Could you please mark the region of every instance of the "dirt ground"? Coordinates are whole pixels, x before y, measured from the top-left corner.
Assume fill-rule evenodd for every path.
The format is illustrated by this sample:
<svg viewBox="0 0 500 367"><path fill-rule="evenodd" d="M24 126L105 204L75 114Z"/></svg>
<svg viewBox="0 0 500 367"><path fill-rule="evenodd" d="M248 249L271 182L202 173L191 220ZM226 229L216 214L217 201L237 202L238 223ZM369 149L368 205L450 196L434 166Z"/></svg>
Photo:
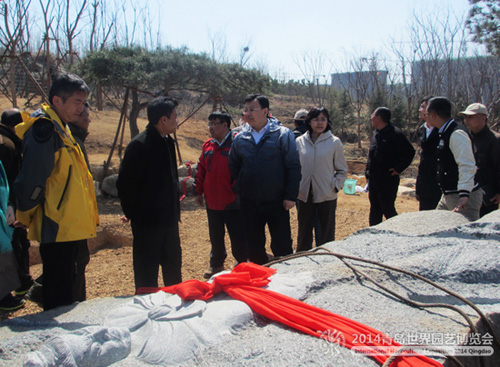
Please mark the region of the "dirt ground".
<svg viewBox="0 0 500 367"><path fill-rule="evenodd" d="M118 198L100 197L98 201L101 226L100 237L105 239L104 247L92 255L86 273L88 299L119 296L133 295L134 291L131 244L132 238L129 224L124 224L119 220L122 213ZM203 279L203 274L208 268L210 246L207 221L205 209L198 206L192 197L187 197L181 202L182 220L180 227L180 234L183 253L183 279ZM90 158L91 166L96 167L103 164L109 155L119 118L118 112L93 112L90 133L86 143ZM336 226L336 239L340 240L360 229L367 227L369 204L367 194L347 195L341 192L338 200ZM203 142L209 137L204 120L190 120L181 126L177 133L183 161L197 161ZM43 311L34 302L27 301L25 307L14 312L0 312L0 320L36 313ZM399 213L418 211L418 204L415 199L407 196L402 196L397 198L396 207ZM364 178L355 175L361 175L364 167L363 156L356 161L350 163L349 177L358 179L358 185L364 186ZM291 211L292 236L296 247L297 229L297 211L294 207ZM41 264L31 266L31 273L35 277L41 274ZM118 150L115 150L111 168L116 169L119 165ZM229 252L225 265L227 269L231 269L235 261ZM7 101L0 101L1 110L9 107ZM147 122L141 120L138 127L142 130ZM130 140L127 129L124 140L125 144ZM226 247L229 251L229 240L226 234ZM270 254L268 234L267 246Z"/></svg>

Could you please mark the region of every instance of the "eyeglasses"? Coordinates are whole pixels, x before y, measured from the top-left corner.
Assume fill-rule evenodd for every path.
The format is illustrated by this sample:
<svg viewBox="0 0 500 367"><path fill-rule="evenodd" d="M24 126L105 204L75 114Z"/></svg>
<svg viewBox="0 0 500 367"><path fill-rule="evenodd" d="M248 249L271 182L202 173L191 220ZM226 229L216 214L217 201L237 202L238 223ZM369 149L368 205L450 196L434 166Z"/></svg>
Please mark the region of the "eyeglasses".
<svg viewBox="0 0 500 367"><path fill-rule="evenodd" d="M264 109L262 108L258 108L256 109L250 109L246 110L246 109L242 111L243 114L247 114L254 113L256 111Z"/></svg>
<svg viewBox="0 0 500 367"><path fill-rule="evenodd" d="M220 124L222 122L209 122L207 125L208 128L213 127L216 125Z"/></svg>

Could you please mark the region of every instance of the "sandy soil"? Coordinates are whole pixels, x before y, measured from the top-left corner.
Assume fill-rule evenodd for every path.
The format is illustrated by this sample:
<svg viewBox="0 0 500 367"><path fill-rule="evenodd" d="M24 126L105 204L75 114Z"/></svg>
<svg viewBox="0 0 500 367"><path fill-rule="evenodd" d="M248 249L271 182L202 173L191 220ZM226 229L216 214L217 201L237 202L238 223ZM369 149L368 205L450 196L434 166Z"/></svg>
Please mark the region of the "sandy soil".
<svg viewBox="0 0 500 367"><path fill-rule="evenodd" d="M98 201L101 222L100 237L105 239L104 247L92 255L86 274L87 278L87 299L117 296L132 295L134 290L131 246L131 233L129 224L122 224L119 218L122 214L118 199L101 196ZM181 202L182 222L180 226L180 234L183 251L183 279L201 279L208 266L210 247L205 209L198 206L190 196ZM105 112L93 113L89 136L86 143L92 166L102 165L108 158L119 119L118 112ZM360 229L367 227L369 204L367 194L347 195L340 193L338 201L336 227L336 238L340 240ZM203 142L209 137L205 120L190 120L181 126L177 133L183 161L197 161ZM43 311L34 303L28 300L25 307L15 312L0 312L0 320ZM413 198L402 196L397 199L396 206L399 213L417 211L419 203ZM365 157L359 157L356 161L350 163L350 178L355 178L359 180L358 184L364 185L364 179L352 174L362 175ZM294 246L296 245L297 230L296 207L291 212L291 223ZM112 168L116 169L119 165L118 150L115 150L112 162ZM41 273L41 264L31 266L32 275L36 277ZM228 270L235 264L234 258L229 253L225 265ZM4 100L0 100L0 108L6 108L10 105ZM124 135L124 145L130 140L127 128ZM140 119L139 124L141 131L147 122ZM226 246L229 250L229 240L226 235Z"/></svg>

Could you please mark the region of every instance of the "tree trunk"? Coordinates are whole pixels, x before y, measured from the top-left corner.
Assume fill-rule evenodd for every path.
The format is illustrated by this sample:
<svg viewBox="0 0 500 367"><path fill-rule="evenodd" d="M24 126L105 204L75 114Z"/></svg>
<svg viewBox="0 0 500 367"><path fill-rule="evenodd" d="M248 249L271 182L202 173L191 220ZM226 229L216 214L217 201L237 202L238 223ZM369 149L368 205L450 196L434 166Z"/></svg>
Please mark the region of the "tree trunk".
<svg viewBox="0 0 500 367"><path fill-rule="evenodd" d="M131 137L132 138L139 134L139 130L137 124L137 119L140 112L143 109L147 106L147 102L142 103L139 101L138 92L135 90L131 90L132 96L132 103L129 118L129 125Z"/></svg>
<svg viewBox="0 0 500 367"><path fill-rule="evenodd" d="M18 107L17 103L16 82L15 68L16 68L14 55L12 56L10 60L10 68L9 72L10 76L10 84L12 103L13 107L16 108Z"/></svg>

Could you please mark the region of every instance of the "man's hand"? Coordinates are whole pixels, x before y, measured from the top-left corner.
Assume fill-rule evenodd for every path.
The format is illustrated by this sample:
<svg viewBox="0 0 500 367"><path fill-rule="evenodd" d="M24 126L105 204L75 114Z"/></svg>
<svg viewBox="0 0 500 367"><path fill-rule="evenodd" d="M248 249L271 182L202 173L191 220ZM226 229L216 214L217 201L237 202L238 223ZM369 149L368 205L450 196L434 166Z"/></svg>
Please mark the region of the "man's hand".
<svg viewBox="0 0 500 367"><path fill-rule="evenodd" d="M17 228L21 228L28 229L28 226L27 226L20 222L16 220L13 224L14 227Z"/></svg>
<svg viewBox="0 0 500 367"><path fill-rule="evenodd" d="M9 205L7 208L6 215L6 221L8 226L13 225L16 219L15 214L14 208L13 207Z"/></svg>
<svg viewBox="0 0 500 367"><path fill-rule="evenodd" d="M460 197L455 208L454 207L453 212L458 212L462 209L465 209L465 207L469 199L467 196L463 196L461 197Z"/></svg>
<svg viewBox="0 0 500 367"><path fill-rule="evenodd" d="M283 205L284 209L288 211L288 210L292 209L295 205L296 204L295 201L285 200L283 200Z"/></svg>
<svg viewBox="0 0 500 367"><path fill-rule="evenodd" d="M489 200L493 203L496 204L500 204L500 193L499 193L495 195Z"/></svg>
<svg viewBox="0 0 500 367"><path fill-rule="evenodd" d="M203 195L196 195L195 199L198 204L203 207L204 206L204 202Z"/></svg>
<svg viewBox="0 0 500 367"><path fill-rule="evenodd" d="M124 215L120 218L123 223L129 223L130 220Z"/></svg>

